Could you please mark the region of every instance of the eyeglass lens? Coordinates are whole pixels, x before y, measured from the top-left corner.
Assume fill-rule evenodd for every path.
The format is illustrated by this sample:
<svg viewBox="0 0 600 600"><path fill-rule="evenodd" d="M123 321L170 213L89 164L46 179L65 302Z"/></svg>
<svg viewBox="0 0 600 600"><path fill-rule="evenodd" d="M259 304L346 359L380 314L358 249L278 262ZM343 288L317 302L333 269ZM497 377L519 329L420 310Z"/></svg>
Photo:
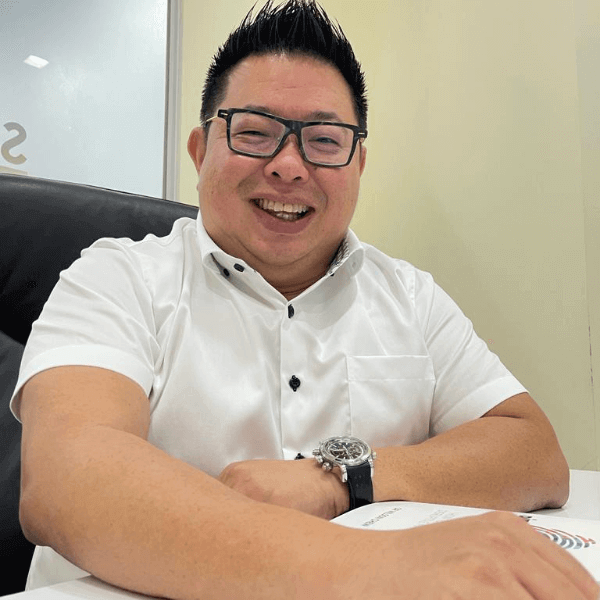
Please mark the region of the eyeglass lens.
<svg viewBox="0 0 600 600"><path fill-rule="evenodd" d="M271 156L277 148L286 131L286 127L281 123L266 116L249 113L234 113L231 118L230 131L230 146L235 150L256 156ZM307 126L302 129L301 140L302 146L307 159L313 162L326 165L340 165L347 162L352 150L354 134L352 130L341 125L329 124Z"/></svg>

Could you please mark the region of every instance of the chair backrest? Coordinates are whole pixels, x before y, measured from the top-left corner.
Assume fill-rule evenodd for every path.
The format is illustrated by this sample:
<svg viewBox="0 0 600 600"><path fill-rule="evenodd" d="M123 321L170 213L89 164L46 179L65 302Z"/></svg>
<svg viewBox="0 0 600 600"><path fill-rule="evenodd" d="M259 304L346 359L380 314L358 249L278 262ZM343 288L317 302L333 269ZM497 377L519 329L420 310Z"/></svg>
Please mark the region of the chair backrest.
<svg viewBox="0 0 600 600"><path fill-rule="evenodd" d="M59 278L59 273L79 257L81 251L101 237L126 237L140 241L148 232L161 236L169 233L175 220L181 217L196 217L198 208L173 202L90 186L26 177L0 174L0 563L6 566L0 579L0 595L22 591L34 547L23 536L18 519L21 427L10 412L8 404L16 383L22 353L33 323L39 315L46 300Z"/></svg>

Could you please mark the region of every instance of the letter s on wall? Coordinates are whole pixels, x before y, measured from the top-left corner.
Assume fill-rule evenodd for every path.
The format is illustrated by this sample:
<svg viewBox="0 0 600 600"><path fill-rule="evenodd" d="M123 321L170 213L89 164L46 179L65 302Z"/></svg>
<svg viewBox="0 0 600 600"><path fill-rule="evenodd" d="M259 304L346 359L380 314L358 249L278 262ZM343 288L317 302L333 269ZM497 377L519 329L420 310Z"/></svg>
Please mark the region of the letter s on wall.
<svg viewBox="0 0 600 600"><path fill-rule="evenodd" d="M27 159L22 153L17 156L12 156L9 151L26 140L27 136L25 129L20 124L13 122L4 123L4 127L9 131L17 131L18 134L4 143L1 147L1 153L3 158L9 163L17 165L24 163Z"/></svg>

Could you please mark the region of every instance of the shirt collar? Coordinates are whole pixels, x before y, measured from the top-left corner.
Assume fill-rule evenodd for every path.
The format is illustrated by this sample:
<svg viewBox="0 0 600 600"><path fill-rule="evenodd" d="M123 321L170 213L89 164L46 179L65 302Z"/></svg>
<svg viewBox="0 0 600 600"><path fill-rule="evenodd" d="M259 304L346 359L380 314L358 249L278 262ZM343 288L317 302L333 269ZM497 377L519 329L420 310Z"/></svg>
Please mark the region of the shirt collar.
<svg viewBox="0 0 600 600"><path fill-rule="evenodd" d="M223 251L212 239L205 230L199 211L196 222L198 246L204 266L212 270L217 269L223 275L229 278L234 270L239 274L247 272L257 273L254 269L241 259L232 256ZM361 269L364 259L364 250L360 241L354 232L349 229L344 239L340 245L324 277L335 275L341 269L348 270L349 276L353 276Z"/></svg>
<svg viewBox="0 0 600 600"><path fill-rule="evenodd" d="M340 245L328 269L327 274L329 276L333 275L345 264L350 271L350 275L355 275L362 266L364 258L364 250L362 245L353 231L349 229L344 239Z"/></svg>

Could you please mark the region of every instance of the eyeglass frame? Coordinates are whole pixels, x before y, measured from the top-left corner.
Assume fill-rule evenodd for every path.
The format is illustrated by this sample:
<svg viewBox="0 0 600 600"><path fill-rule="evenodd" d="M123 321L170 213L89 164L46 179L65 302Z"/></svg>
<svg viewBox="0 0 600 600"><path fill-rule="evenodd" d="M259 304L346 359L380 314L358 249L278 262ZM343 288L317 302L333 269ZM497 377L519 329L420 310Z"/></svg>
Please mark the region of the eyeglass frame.
<svg viewBox="0 0 600 600"><path fill-rule="evenodd" d="M297 137L299 150L304 161L312 165L330 168L339 168L349 165L355 153L357 142L363 142L368 134L367 130L355 125L345 123L328 121L303 121L287 119L268 113L251 109L230 108L228 109L219 109L216 115L206 120L203 125L206 126L212 121L218 118L225 119L227 127L227 141L229 149L236 154L256 158L272 158L280 152L290 134L294 133ZM231 122L233 115L238 113L249 113L269 118L284 125L286 130L274 151L267 155L250 153L233 148L231 142ZM348 160L341 164L325 164L310 160L305 154L301 132L306 126L332 125L350 129L353 133L352 145Z"/></svg>

